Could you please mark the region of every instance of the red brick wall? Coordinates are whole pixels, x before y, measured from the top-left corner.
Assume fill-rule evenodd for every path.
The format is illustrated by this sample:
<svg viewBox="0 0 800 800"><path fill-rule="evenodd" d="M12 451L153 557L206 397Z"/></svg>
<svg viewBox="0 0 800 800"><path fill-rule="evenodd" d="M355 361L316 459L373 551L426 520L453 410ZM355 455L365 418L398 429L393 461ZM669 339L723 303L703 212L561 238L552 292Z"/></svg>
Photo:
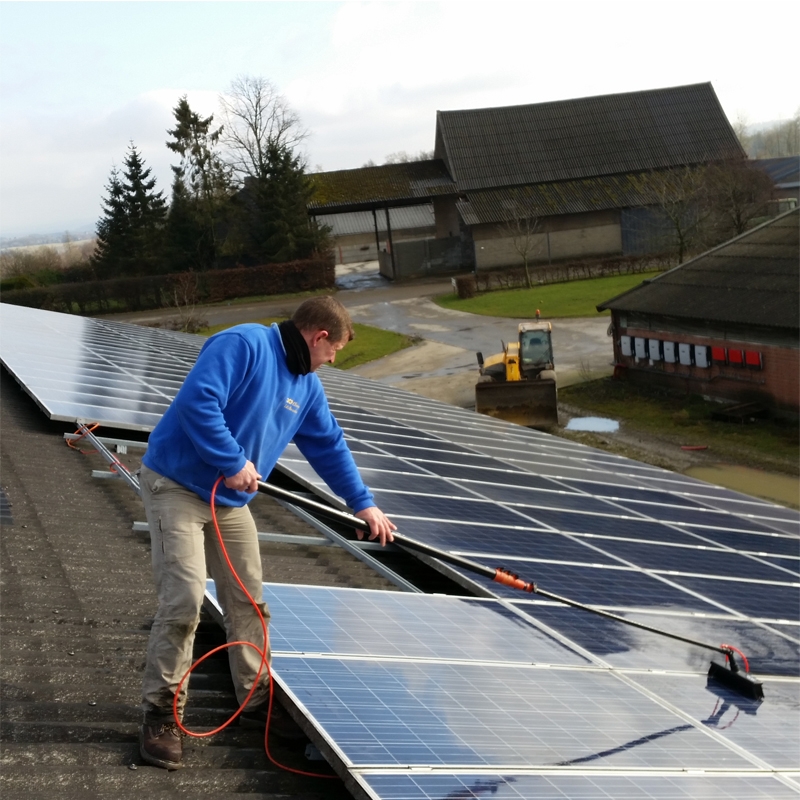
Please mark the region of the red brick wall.
<svg viewBox="0 0 800 800"><path fill-rule="evenodd" d="M625 366L632 377L644 379L649 374L663 382L679 385L688 392L733 400L748 401L758 399L795 411L800 410L800 350L795 348L770 346L729 339L722 340L699 336L634 328L620 329L617 318L615 326L614 355L615 363ZM762 353L763 370L712 364L709 368L654 362L644 359L637 362L635 357L622 356L618 339L621 335L695 344L757 351Z"/></svg>

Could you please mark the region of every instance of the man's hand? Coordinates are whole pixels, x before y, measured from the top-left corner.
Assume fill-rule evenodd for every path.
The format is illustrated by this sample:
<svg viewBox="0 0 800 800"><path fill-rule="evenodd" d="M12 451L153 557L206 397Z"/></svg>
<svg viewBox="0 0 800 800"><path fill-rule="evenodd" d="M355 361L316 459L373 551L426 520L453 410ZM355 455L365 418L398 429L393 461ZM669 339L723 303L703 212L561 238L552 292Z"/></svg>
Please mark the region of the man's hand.
<svg viewBox="0 0 800 800"><path fill-rule="evenodd" d="M393 541L392 531L398 528L383 513L379 508L372 506L364 509L356 513L354 516L369 523L371 531L369 536L369 540L374 540L379 538L381 547ZM356 528L356 533L359 540L363 539L364 532Z"/></svg>
<svg viewBox="0 0 800 800"><path fill-rule="evenodd" d="M230 489L252 493L257 492L257 481L262 478L252 462L248 460L243 468L239 472L232 476L224 479L225 486Z"/></svg>

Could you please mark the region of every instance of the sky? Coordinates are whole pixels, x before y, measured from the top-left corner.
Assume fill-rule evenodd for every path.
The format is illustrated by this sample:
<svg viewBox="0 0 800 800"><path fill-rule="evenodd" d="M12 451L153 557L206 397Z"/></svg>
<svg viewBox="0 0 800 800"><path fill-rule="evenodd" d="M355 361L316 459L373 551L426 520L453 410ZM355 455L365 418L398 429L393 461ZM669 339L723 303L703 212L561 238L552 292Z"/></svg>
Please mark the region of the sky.
<svg viewBox="0 0 800 800"><path fill-rule="evenodd" d="M756 123L790 118L800 104L800 84L786 65L792 60L783 46L776 47L776 32L798 29L800 6L796 1L654 0L572 2L567 0L408 2L10 2L0 0L0 237L92 228L103 211L101 203L112 168L121 165L130 142L135 144L167 197L175 155L165 147L175 105L184 94L195 111L219 117L217 99L237 76L269 78L285 96L310 134L303 147L309 168L329 170L361 167L368 159L382 164L389 153L433 150L436 111L532 103L711 81L729 119Z"/></svg>

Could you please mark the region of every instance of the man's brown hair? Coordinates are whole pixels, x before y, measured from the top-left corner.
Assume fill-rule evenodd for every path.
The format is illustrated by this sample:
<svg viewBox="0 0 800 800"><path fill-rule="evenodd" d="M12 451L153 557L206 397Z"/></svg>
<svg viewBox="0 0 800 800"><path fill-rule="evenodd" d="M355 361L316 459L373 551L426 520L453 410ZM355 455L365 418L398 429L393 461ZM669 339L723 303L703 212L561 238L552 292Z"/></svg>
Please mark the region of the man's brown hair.
<svg viewBox="0 0 800 800"><path fill-rule="evenodd" d="M300 331L313 331L324 330L328 332L329 340L334 343L351 341L354 337L354 331L350 316L346 308L337 300L330 295L308 298L297 308L292 317L292 321Z"/></svg>

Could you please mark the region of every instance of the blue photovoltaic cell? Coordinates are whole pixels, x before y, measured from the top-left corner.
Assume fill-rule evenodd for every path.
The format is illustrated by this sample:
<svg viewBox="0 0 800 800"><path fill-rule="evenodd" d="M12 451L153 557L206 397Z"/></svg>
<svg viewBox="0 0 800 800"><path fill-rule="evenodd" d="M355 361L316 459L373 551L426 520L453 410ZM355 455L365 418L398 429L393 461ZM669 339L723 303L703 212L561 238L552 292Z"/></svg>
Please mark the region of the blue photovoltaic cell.
<svg viewBox="0 0 800 800"><path fill-rule="evenodd" d="M667 522L683 525L722 527L746 532L771 533L772 529L752 519L710 510L674 508L670 507L636 503L620 504L623 508Z"/></svg>
<svg viewBox="0 0 800 800"><path fill-rule="evenodd" d="M396 519L400 533L441 550L475 554L486 553L488 558L501 557L504 561L518 555L529 558L586 563L601 563L616 564L616 560L585 545L560 534L531 528L523 530L453 523Z"/></svg>
<svg viewBox="0 0 800 800"><path fill-rule="evenodd" d="M629 500L667 504L680 506L688 508L697 508L701 507L698 502L680 495L651 489L633 486L621 486L587 481L571 480L567 482L572 488L597 496L617 500Z"/></svg>
<svg viewBox="0 0 800 800"><path fill-rule="evenodd" d="M541 509L526 511L526 515L539 522L565 532L588 533L605 536L640 539L655 541L682 543L696 543L678 529L672 528L652 520L632 518L623 519L612 516L591 515L586 513Z"/></svg>
<svg viewBox="0 0 800 800"><path fill-rule="evenodd" d="M536 583L541 589L584 604L628 608L650 608L664 610L698 611L708 613L718 613L719 609L701 599L681 590L681 588L637 570L624 568L599 568L586 565L558 564L543 562L526 562L510 558L503 558L501 562L489 564L486 556L470 556L475 560L491 566L506 568L524 580ZM465 576L487 588L497 596L517 600L521 597L520 591L457 568Z"/></svg>
<svg viewBox="0 0 800 800"><path fill-rule="evenodd" d="M766 580L792 580L788 575L771 564L764 563L755 557L746 556L729 550L713 549L698 549L694 547L673 546L605 539L601 542L595 542L604 552L614 555L641 568L663 571L675 571L713 576L719 575Z"/></svg>
<svg viewBox="0 0 800 800"><path fill-rule="evenodd" d="M367 443L381 452L385 452L394 455L399 458L408 458L423 462L434 461L450 462L455 461L461 462L467 459L474 459L475 455L467 453L456 446L445 442L430 441L426 443L420 442L416 444L412 443L406 444L395 443L391 444L372 442Z"/></svg>
<svg viewBox="0 0 800 800"><path fill-rule="evenodd" d="M362 469L361 474L365 482L373 492L378 490L387 491L389 496L393 493L407 493L431 495L438 495L444 497L461 497L477 500L483 499L476 493L444 479L418 471L411 474L405 474L399 471L379 471L372 469Z"/></svg>
<svg viewBox="0 0 800 800"><path fill-rule="evenodd" d="M353 452L353 448L350 448L353 453L354 459L360 470L372 469L375 470L382 470L393 469L425 475L425 471L419 467L409 462L398 463L394 457L375 453L359 452Z"/></svg>
<svg viewBox="0 0 800 800"><path fill-rule="evenodd" d="M126 323L93 319L6 304L0 319L0 356L3 364L51 419L70 421L87 420L123 429L150 430L155 426L194 362L203 342L202 338L168 331L150 329Z"/></svg>
<svg viewBox="0 0 800 800"><path fill-rule="evenodd" d="M519 600L513 603L527 614L618 668L688 670L706 673L711 659L723 664L723 657L708 650L645 631L577 609L546 605L540 602ZM789 626L764 626L731 617L707 618L689 615L651 614L616 610L617 614L649 626L715 646L726 643L737 647L745 653L755 674L797 676L800 671L800 646L797 629Z"/></svg>
<svg viewBox="0 0 800 800"><path fill-rule="evenodd" d="M578 763L600 768L632 767L734 769L750 766L743 758L606 672L433 663L376 662L277 655L274 659L274 673L325 734L336 742L350 767L448 765L469 767L506 766L557 766Z"/></svg>
<svg viewBox="0 0 800 800"><path fill-rule="evenodd" d="M492 484L554 490L563 489L559 484L547 479L532 474L502 469L502 465L498 462L490 464L485 463L481 466L466 465L459 463L439 463L426 467L442 477Z"/></svg>
<svg viewBox="0 0 800 800"><path fill-rule="evenodd" d="M513 504L525 513L535 515L539 509L561 509L608 514L613 514L619 511L605 501L582 494L492 485L482 485L464 481L465 485L499 503Z"/></svg>
<svg viewBox="0 0 800 800"><path fill-rule="evenodd" d="M752 582L742 583L735 580L719 580L678 576L669 576L674 582L719 603L728 608L750 617L780 620L800 620L800 588L796 585L780 585Z"/></svg>
<svg viewBox="0 0 800 800"><path fill-rule="evenodd" d="M651 476L641 476L642 484L661 490L678 491L694 496L694 499L701 500L705 498L716 498L732 500L753 501L750 497L727 489L697 480L693 480L685 476L679 476L665 472L663 478Z"/></svg>
<svg viewBox="0 0 800 800"><path fill-rule="evenodd" d="M790 572L791 576L784 575L783 580L790 580L794 581L794 576L800 576L800 559L796 558L769 556L760 556L761 560L771 564L777 569Z"/></svg>
<svg viewBox="0 0 800 800"><path fill-rule="evenodd" d="M508 526L540 527L533 524L524 516L519 515L496 504L476 497L462 498L434 497L422 494L403 494L385 491L372 487L377 504L386 514L399 520L405 517L418 517L436 520L495 525L499 527Z"/></svg>
<svg viewBox="0 0 800 800"><path fill-rule="evenodd" d="M789 536L777 534L750 534L713 528L703 528L687 526L685 530L695 535L695 543L700 539L714 542L733 549L749 552L792 556L796 557L800 556L800 540Z"/></svg>
<svg viewBox="0 0 800 800"><path fill-rule="evenodd" d="M766 681L764 688L766 700L762 702L750 700L715 682L709 682L707 687L687 676L651 675L636 675L635 681L662 697L666 697L684 712L700 718L704 725L761 759L775 769L797 769L800 765L800 715L798 711L798 685Z"/></svg>
<svg viewBox="0 0 800 800"><path fill-rule="evenodd" d="M755 800L796 800L799 791L768 775L711 776L687 775L518 775L504 772L500 774L485 773L407 774L366 774L358 778L383 800L519 800L717 800L724 798Z"/></svg>
<svg viewBox="0 0 800 800"><path fill-rule="evenodd" d="M328 653L348 655L435 659L586 665L588 660L496 601L488 600L379 591L334 589L323 587L264 584L263 599L271 607L270 644L273 652ZM214 583L208 580L208 591L215 598Z"/></svg>

